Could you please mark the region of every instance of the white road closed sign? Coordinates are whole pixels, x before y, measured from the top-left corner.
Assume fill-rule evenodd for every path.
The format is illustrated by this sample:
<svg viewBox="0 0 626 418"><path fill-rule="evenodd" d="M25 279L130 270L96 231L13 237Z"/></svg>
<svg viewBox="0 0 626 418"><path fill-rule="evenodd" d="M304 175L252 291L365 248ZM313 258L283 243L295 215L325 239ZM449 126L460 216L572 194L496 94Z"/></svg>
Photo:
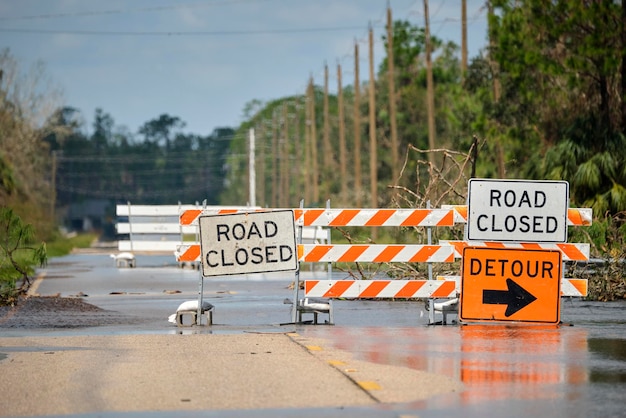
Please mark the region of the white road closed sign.
<svg viewBox="0 0 626 418"><path fill-rule="evenodd" d="M569 184L564 181L489 180L484 179L469 179L468 196L467 239L477 241L530 242L567 242L567 214L569 203Z"/></svg>
<svg viewBox="0 0 626 418"><path fill-rule="evenodd" d="M205 216L199 218L202 269L204 277L213 276L297 270L298 265L296 247L294 215L292 210L258 212Z"/></svg>

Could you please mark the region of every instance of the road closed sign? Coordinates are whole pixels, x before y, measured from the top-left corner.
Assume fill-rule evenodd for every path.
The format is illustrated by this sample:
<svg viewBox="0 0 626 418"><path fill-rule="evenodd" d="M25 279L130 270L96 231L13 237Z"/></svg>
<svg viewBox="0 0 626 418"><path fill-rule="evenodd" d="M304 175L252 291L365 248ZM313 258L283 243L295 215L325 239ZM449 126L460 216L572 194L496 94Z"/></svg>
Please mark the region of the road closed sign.
<svg viewBox="0 0 626 418"><path fill-rule="evenodd" d="M468 189L467 239L477 241L538 242L567 242L567 215L569 203L569 184L563 181L490 180L486 179L470 179Z"/></svg>
<svg viewBox="0 0 626 418"><path fill-rule="evenodd" d="M466 247L463 252L459 318L467 322L504 321L531 322L556 324L560 322L560 294L562 255L559 250L539 250L474 247Z"/></svg>
<svg viewBox="0 0 626 418"><path fill-rule="evenodd" d="M205 277L213 276L296 270L298 265L297 258L294 219L294 214L292 210L257 212L206 216L201 216L199 220L202 272Z"/></svg>

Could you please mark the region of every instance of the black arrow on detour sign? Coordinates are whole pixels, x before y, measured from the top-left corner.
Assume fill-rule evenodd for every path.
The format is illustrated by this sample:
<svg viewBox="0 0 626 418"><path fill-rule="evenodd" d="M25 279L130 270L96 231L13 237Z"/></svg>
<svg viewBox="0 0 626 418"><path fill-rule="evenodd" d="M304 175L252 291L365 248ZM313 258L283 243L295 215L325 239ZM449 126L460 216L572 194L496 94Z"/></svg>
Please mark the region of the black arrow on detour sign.
<svg viewBox="0 0 626 418"><path fill-rule="evenodd" d="M514 314L537 299L536 297L531 294L511 279L509 277L506 281L508 289L506 290L483 290L483 304L508 305L504 315L508 317Z"/></svg>

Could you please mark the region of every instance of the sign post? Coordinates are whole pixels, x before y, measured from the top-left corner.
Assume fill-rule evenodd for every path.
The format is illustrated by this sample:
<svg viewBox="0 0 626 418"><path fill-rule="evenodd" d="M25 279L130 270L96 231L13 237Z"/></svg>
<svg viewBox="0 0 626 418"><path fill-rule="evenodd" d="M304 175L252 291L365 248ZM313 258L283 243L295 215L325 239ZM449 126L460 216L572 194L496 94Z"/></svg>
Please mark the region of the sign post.
<svg viewBox="0 0 626 418"><path fill-rule="evenodd" d="M466 322L497 321L535 322L556 324L560 323L560 289L562 265L562 252L555 250L540 250L467 247L463 251L459 319Z"/></svg>

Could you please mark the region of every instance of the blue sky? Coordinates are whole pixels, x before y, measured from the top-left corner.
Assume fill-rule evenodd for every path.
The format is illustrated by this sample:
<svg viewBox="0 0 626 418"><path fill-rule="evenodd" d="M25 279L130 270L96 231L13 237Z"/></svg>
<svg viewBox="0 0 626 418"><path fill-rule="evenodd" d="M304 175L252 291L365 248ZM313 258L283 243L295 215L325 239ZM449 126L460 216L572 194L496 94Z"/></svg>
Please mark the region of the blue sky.
<svg viewBox="0 0 626 418"><path fill-rule="evenodd" d="M81 110L89 133L95 109L99 107L112 116L117 126L124 126L133 134L144 123L164 113L178 117L186 123L185 132L208 136L216 127L236 127L242 121L245 104L255 99L265 102L291 95L303 94L309 77L313 75L316 85L323 85L324 65L328 63L330 92L337 91L336 68L341 63L344 85L353 84L354 44L359 43L362 81L368 79L367 32L370 22L374 29L375 46L374 57L377 66L385 56L381 39L385 28L387 4L391 7L394 20L407 20L420 27L424 26L423 0L131 0L0 0L0 48L8 48L24 70L38 60L44 61L47 75L63 90L65 104ZM461 44L461 0L429 0L431 33L443 40ZM486 45L486 10L483 0L467 0L469 58L476 56Z"/></svg>

